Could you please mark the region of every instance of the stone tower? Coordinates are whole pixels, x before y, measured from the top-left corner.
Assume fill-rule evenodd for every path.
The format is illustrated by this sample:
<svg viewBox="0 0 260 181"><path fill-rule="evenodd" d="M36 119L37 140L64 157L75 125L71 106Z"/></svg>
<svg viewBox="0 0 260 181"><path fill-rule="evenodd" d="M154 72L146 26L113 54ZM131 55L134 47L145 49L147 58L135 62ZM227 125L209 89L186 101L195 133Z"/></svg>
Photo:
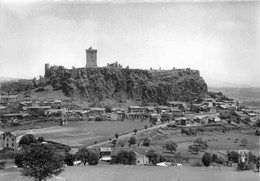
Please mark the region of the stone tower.
<svg viewBox="0 0 260 181"><path fill-rule="evenodd" d="M49 75L50 64L49 63L45 63L45 77L48 77Z"/></svg>
<svg viewBox="0 0 260 181"><path fill-rule="evenodd" d="M92 49L92 47L88 48L90 49L86 49L86 68L93 67L91 68L96 68L97 66L97 51L96 49Z"/></svg>

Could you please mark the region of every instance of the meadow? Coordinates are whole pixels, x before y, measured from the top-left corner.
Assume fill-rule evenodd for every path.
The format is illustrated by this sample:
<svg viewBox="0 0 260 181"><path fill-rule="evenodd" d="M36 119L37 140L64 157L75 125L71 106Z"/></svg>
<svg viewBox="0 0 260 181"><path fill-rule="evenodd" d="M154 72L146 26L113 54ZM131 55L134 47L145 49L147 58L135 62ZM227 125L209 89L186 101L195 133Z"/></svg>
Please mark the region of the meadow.
<svg viewBox="0 0 260 181"><path fill-rule="evenodd" d="M145 125L150 125L149 120L127 120L123 121L102 121L98 122L92 121L87 121L69 122L67 126L54 126L45 128L37 129L29 129L25 132L32 134L37 137L43 136L45 139L54 141L66 144L72 146L87 146L92 144L95 142L99 142L104 141L110 139L114 137L115 133L122 134L127 133L131 133L135 129L139 130L144 128Z"/></svg>
<svg viewBox="0 0 260 181"><path fill-rule="evenodd" d="M185 167L187 166L179 167L138 166L112 165L100 165L96 166L88 166L70 167L66 167L64 172L61 173L58 177L50 179L49 181L110 181L156 181L160 180L167 181L216 181L220 180L223 181L259 181L259 173L255 173L254 171L246 171L240 172L231 167L223 167L219 171L217 167L210 168L200 167ZM0 181L8 181L12 180L21 181L29 181L30 179L23 177L17 172L0 172Z"/></svg>

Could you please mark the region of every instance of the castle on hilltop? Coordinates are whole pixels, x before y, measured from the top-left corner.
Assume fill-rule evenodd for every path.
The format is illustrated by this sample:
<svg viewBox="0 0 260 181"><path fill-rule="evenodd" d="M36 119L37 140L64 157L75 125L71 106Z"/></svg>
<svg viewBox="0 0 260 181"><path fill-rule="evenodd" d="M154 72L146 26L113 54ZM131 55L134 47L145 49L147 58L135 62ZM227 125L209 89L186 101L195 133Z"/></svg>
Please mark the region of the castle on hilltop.
<svg viewBox="0 0 260 181"><path fill-rule="evenodd" d="M55 76L59 74L63 76L66 75L70 74L72 76L70 77L75 77L79 76L81 71L86 71L87 69L94 68L98 68L97 63L97 49L93 49L91 46L90 48L86 49L86 66L81 68L78 68L72 67L72 69L67 69L63 67L65 66L58 66L56 65L50 66L49 62L45 64L45 73L44 77L48 77ZM175 68L167 70L162 70L160 67L159 70L158 70L150 68L150 70L146 70L150 73L155 74L160 74L160 76L168 75L169 73L174 72L190 72L191 74L195 74L199 75L200 74L198 70L193 70L189 68L183 69L175 69ZM120 64L117 61L113 63L108 63L107 66L103 67L104 68L120 69L124 69L122 65ZM129 69L129 67L128 65L125 69Z"/></svg>

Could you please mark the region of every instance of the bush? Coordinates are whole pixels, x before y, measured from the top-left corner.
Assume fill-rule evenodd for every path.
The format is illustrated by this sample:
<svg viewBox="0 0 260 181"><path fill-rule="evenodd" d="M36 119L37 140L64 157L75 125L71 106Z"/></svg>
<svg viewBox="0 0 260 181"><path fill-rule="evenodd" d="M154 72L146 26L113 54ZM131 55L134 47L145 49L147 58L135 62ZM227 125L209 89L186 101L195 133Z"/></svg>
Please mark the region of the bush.
<svg viewBox="0 0 260 181"><path fill-rule="evenodd" d="M132 136L132 138L131 136L128 142L130 145L136 144L136 138Z"/></svg>
<svg viewBox="0 0 260 181"><path fill-rule="evenodd" d="M210 165L211 161L211 154L209 153L205 153L202 158L202 162L204 165L204 166L208 167Z"/></svg>
<svg viewBox="0 0 260 181"><path fill-rule="evenodd" d="M0 161L0 169L4 169L6 166L7 161Z"/></svg>
<svg viewBox="0 0 260 181"><path fill-rule="evenodd" d="M146 138L145 138L143 142L143 146L150 146L150 141L151 143L150 139Z"/></svg>
<svg viewBox="0 0 260 181"><path fill-rule="evenodd" d="M72 154L68 153L67 152L65 159L64 160L65 164L67 164L69 166L73 166L74 164L74 162L76 158L76 156Z"/></svg>
<svg viewBox="0 0 260 181"><path fill-rule="evenodd" d="M201 167L205 165L199 160L197 160L193 162L189 165L196 167Z"/></svg>
<svg viewBox="0 0 260 181"><path fill-rule="evenodd" d="M23 154L17 154L15 157L15 158L14 162L17 167L22 167L23 165Z"/></svg>
<svg viewBox="0 0 260 181"><path fill-rule="evenodd" d="M117 163L117 164L119 163L127 165L134 164L135 158L135 153L132 151L127 151L123 150L121 151L113 158L112 163Z"/></svg>
<svg viewBox="0 0 260 181"><path fill-rule="evenodd" d="M95 119L95 121L102 121L102 118L100 116L96 116Z"/></svg>

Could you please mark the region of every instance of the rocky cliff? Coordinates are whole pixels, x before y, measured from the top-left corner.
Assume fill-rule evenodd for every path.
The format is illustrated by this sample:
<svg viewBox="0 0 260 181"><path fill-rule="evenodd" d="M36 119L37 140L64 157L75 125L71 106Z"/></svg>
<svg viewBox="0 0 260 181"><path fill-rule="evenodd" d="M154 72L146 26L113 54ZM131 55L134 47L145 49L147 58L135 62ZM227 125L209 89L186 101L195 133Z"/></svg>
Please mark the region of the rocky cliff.
<svg viewBox="0 0 260 181"><path fill-rule="evenodd" d="M113 68L89 68L87 69L83 68L79 69L50 71L46 77L47 83L52 85L55 90L61 89L67 96L69 96L82 98L88 101L95 101L109 99L113 99L119 101L129 99L147 102L156 102L163 105L166 101L178 100L183 101L188 101L192 99L204 97L207 92L207 86L202 77L200 77L199 71L187 69L178 69L163 71L131 69Z"/></svg>

